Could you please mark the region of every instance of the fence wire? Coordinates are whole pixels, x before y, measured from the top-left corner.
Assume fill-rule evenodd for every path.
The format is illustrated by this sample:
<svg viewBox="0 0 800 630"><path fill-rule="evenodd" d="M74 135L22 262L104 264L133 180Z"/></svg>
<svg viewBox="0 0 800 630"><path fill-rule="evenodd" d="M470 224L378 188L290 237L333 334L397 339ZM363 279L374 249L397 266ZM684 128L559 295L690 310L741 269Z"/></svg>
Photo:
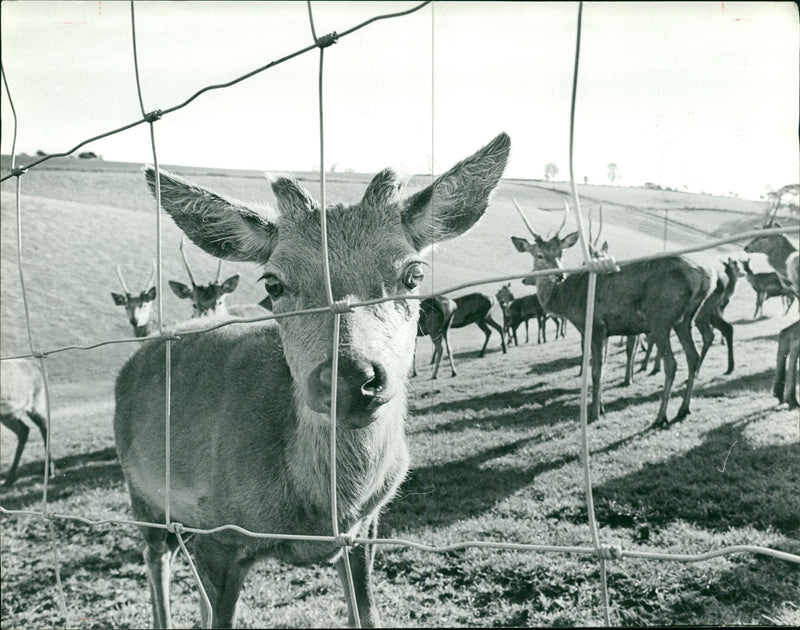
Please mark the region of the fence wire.
<svg viewBox="0 0 800 630"><path fill-rule="evenodd" d="M478 540L435 546L399 538L360 538L352 532L340 533L338 521L336 463L336 394L338 369L339 325L342 312L395 300L420 300L487 284L551 275L550 271L514 274L462 283L432 294L393 296L355 302L335 302L331 285L327 235L323 89L325 49L344 37L379 20L398 18L417 11L432 2L428 0L405 11L377 15L340 33L332 32L321 37L317 35L311 1L306 2L313 43L224 83L206 86L181 103L162 110L147 111L142 96L137 51L135 0L130 0L131 32L135 80L142 119L124 126L86 139L65 152L49 154L22 167L16 167L16 139L18 123L4 67L0 64L3 84L13 116L13 138L10 174L0 177L1 182L15 176L15 210L16 214L18 267L29 353L0 357L1 361L32 357L38 359L45 388L47 436L41 510L13 510L0 506L0 513L13 516L41 518L47 521L60 609L66 628L70 626L58 559L54 520L79 522L94 527L109 525L147 527L166 530L176 535L181 551L187 560L207 614L207 620L211 623L211 603L181 534L209 535L229 531L260 539L325 542L341 546L347 580L346 591L359 626L349 555L352 546L370 544L400 546L436 553L444 553L471 548L585 555L597 558L600 568L602 605L606 626L611 624L606 577L606 561L628 558L681 562L700 562L736 553L756 554L800 564L800 556L766 547L751 545L730 546L698 554L677 554L623 549L620 545L603 544L600 538L593 504L588 433L588 380L596 279L598 274L618 271L621 266L710 249L726 244L762 236L793 232L794 228L759 229L689 247L621 260L597 260L590 257L573 170L574 124L578 82L583 2L578 4L575 53L570 114L569 161L570 183L584 263L580 268L563 269L564 273L589 272L580 409L580 446L591 546L572 546ZM159 171L156 147L155 125L164 116L184 108L206 92L229 87L316 48L319 49L318 93L320 168L321 226L325 287L328 306L254 317L233 318L211 325L177 329L165 326L163 315L162 234ZM208 332L236 323L251 323L330 311L335 319L332 340L330 475L332 535L300 535L289 532L254 532L232 523L209 529L192 528L170 518L170 387L171 342L182 337ZM132 128L148 122L155 175L155 207L159 330L145 337L107 340L87 345L70 345L41 350L34 343L24 273L21 198L21 181L26 172L53 158L68 156L87 144ZM51 458L51 414L46 358L53 354L68 351L86 351L108 345L145 341L158 338L165 339L165 439L166 443L165 482L165 523L143 522L130 519L91 519L75 514L64 514L51 511L48 504L48 475Z"/></svg>

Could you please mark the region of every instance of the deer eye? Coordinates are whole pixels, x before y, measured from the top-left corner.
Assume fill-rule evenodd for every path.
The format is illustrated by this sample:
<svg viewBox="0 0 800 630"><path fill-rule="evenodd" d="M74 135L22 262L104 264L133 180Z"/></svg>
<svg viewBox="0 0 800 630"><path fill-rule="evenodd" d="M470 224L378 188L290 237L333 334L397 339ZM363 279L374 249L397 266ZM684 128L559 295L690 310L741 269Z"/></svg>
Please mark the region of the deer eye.
<svg viewBox="0 0 800 630"><path fill-rule="evenodd" d="M280 297L284 292L284 285L277 276L270 274L266 274L260 279L263 279L265 284L265 289L271 298L276 299Z"/></svg>
<svg viewBox="0 0 800 630"><path fill-rule="evenodd" d="M406 266L403 272L402 279L403 285L408 289L413 289L419 286L422 282L424 278L424 271L421 262L412 262Z"/></svg>

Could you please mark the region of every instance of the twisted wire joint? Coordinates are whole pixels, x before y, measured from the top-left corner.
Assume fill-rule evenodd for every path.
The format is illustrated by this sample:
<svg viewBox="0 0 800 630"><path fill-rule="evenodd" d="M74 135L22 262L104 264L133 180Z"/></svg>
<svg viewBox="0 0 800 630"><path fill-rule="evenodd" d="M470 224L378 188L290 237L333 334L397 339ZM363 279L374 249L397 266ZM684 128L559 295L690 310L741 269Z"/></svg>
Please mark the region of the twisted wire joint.
<svg viewBox="0 0 800 630"><path fill-rule="evenodd" d="M603 258L593 259L587 262L587 266L590 271L597 273L616 273L620 271L620 268L613 256Z"/></svg>
<svg viewBox="0 0 800 630"><path fill-rule="evenodd" d="M328 47L336 43L338 39L339 35L334 31L330 33L316 39L316 45L321 49Z"/></svg>
<svg viewBox="0 0 800 630"><path fill-rule="evenodd" d="M602 546L597 548L595 554L600 558L607 560L618 560L622 559L622 550L621 545L610 545L606 546Z"/></svg>
<svg viewBox="0 0 800 630"><path fill-rule="evenodd" d="M49 354L45 351L36 349L32 349L31 353L34 358L41 359L46 358Z"/></svg>
<svg viewBox="0 0 800 630"><path fill-rule="evenodd" d="M177 522L170 522L167 526L167 531L173 534L179 535L184 531L184 527L181 523Z"/></svg>
<svg viewBox="0 0 800 630"><path fill-rule="evenodd" d="M152 124L154 122L158 120L162 117L162 110L157 109L145 114L144 119L147 122Z"/></svg>
<svg viewBox="0 0 800 630"><path fill-rule="evenodd" d="M342 547L354 547L354 536L349 533L340 533L337 538L337 544Z"/></svg>
<svg viewBox="0 0 800 630"><path fill-rule="evenodd" d="M353 309L349 301L345 300L338 301L334 302L329 306L332 312L341 314L347 312L352 312Z"/></svg>
<svg viewBox="0 0 800 630"><path fill-rule="evenodd" d="M27 170L26 167L16 167L18 168L14 168L11 172L11 175L15 177L19 177L23 175Z"/></svg>

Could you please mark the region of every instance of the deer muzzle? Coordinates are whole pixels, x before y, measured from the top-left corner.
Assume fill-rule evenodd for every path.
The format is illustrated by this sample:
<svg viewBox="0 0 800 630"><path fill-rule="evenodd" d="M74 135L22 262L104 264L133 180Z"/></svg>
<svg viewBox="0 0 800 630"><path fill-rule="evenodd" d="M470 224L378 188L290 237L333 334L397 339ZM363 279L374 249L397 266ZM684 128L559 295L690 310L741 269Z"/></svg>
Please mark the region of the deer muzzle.
<svg viewBox="0 0 800 630"><path fill-rule="evenodd" d="M337 418L348 428L361 428L367 426L377 419L376 411L394 397L394 389L391 385L387 370L379 363L374 362L359 353L339 356L336 386L337 390L336 403ZM333 361L327 360L319 364L309 375L307 404L313 410L320 413L331 413Z"/></svg>

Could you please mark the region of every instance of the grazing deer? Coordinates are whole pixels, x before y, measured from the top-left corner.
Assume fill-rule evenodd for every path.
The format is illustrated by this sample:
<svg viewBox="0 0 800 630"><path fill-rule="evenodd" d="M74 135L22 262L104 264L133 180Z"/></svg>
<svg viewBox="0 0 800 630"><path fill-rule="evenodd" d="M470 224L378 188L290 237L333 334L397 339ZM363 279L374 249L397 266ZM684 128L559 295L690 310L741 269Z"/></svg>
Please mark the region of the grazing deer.
<svg viewBox="0 0 800 630"><path fill-rule="evenodd" d="M45 449L47 444L47 404L42 374L37 362L25 359L17 359L0 362L0 422L16 434L17 445L13 461L7 475L3 486L11 486L17 478L18 465L29 435L29 428L26 423L26 419L32 422L40 431ZM56 475L55 462L51 459L47 476L52 477Z"/></svg>
<svg viewBox="0 0 800 630"><path fill-rule="evenodd" d="M119 306L124 306L130 323L133 328L135 337L144 337L154 330L154 323L152 319L152 308L156 295L156 287L153 285L157 267L153 261L152 271L145 290L138 294L132 294L127 287L120 266L116 265L116 273L125 294L111 293L114 303Z"/></svg>
<svg viewBox="0 0 800 630"><path fill-rule="evenodd" d="M491 334L490 326L499 332L502 351L505 355L507 349L503 329L492 317L491 310L497 303L497 298L481 293L472 293L455 298L456 308L450 328L461 328L474 323L485 333L485 341L479 354L479 358L483 357Z"/></svg>
<svg viewBox="0 0 800 630"><path fill-rule="evenodd" d="M538 297L535 293L516 299L510 289L510 283L506 283L497 291L496 297L503 310L504 321L503 327L508 337L507 343L511 344L512 339L518 347L517 330L520 324L524 322L526 331L525 343L529 343L529 319L536 317L538 325L538 334L537 343L546 343L546 323L548 316L544 310ZM557 327L556 338L560 327L559 318L551 317L556 323Z"/></svg>
<svg viewBox="0 0 800 630"><path fill-rule="evenodd" d="M667 407L677 365L670 344L670 330L675 329L686 356L689 374L684 398L675 420L682 419L690 413L690 401L699 357L692 340L691 323L698 309L709 293L712 274L683 257L674 256L625 266L616 274L598 274L592 340L592 400L589 422L597 420L603 409L601 391L603 351L609 335L633 335L650 331L664 355L665 383L661 403L654 425L667 425ZM534 271L553 269L554 273L548 276L522 279L524 284L535 284L545 310L566 316L580 330L584 330L587 302L588 272L579 272L564 278L560 272L562 252L576 243L579 234L573 232L562 239L557 232L551 239L545 240L533 231L526 221L535 242L531 243L524 238L512 237L512 242L519 252L532 254Z"/></svg>
<svg viewBox="0 0 800 630"><path fill-rule="evenodd" d="M796 322L780 330L776 362L776 372L773 387L773 392L780 402L786 403L791 408L799 407L796 391L798 379L798 362L800 362L800 322ZM743 248L749 253L767 253L768 261L780 278L784 287L791 291L792 295L800 300L800 256L797 250L784 235L758 236ZM772 219L763 226L766 228L780 226L774 222L774 213Z"/></svg>
<svg viewBox="0 0 800 630"><path fill-rule="evenodd" d="M765 300L774 297L781 296L786 309L785 314L789 311L794 300L794 295L782 282L777 272L766 272L754 273L750 265L750 258L741 260L743 270L746 275L746 279L756 293L756 305L753 318L758 318L759 312L763 318L763 304Z"/></svg>
<svg viewBox="0 0 800 630"><path fill-rule="evenodd" d="M228 293L232 293L238 285L240 275L236 274L220 284L220 279L223 260L219 260L216 277L214 281L206 285L198 285L190 267L185 250L185 238L181 236L180 250L183 261L191 282L191 288L180 282L169 280L168 283L174 294L181 299L191 299L193 308L192 318L223 316L229 314L228 310L225 305L225 298Z"/></svg>
<svg viewBox="0 0 800 630"><path fill-rule="evenodd" d="M511 139L504 133L415 194L405 194L393 170L387 169L375 176L356 205L336 204L324 210L294 179L280 177L271 184L279 209L254 210L162 172L160 176L161 205L188 237L212 256L264 265L264 278L276 314L327 306L320 213L326 211L332 297L338 305L398 295L397 299L349 310L337 308L340 330L336 403L338 530L358 536L376 536L378 516L406 476L409 458L404 429L407 412L407 376L412 364L419 309L416 300L402 297L416 294L423 277L422 256L433 244L463 234L481 218L507 163ZM331 534L330 457L334 313L327 311L244 325L236 324L171 342L171 519L189 527L208 528L233 523L252 531L306 535ZM165 352L163 340L146 343L121 370L116 383L115 442L137 520L165 522ZM344 577L341 545L334 542L260 539L224 531L193 537L196 566L211 603L213 627L231 627L244 578L253 562L267 555L298 565L334 561ZM142 526L155 626L169 626L169 556L178 543L173 532ZM380 622L371 591L372 544L354 549L350 556L357 609L349 608L350 622L371 626ZM144 171L151 190L156 189L156 174L151 168Z"/></svg>
<svg viewBox="0 0 800 630"><path fill-rule="evenodd" d="M734 369L733 326L723 319L723 312L735 290L738 279L744 275L736 261L729 257L727 261L723 261L725 273L717 275L716 285L712 293L699 309L695 319L695 324L700 332L703 342L699 363L701 365L714 338L712 327L717 328L722 334L726 342L728 354L728 365L725 374L731 374Z"/></svg>
<svg viewBox="0 0 800 630"><path fill-rule="evenodd" d="M435 364L432 379L436 379L443 352L442 340L447 350L452 376L456 377L456 373L449 343L449 331L457 306L454 300L441 296L421 300L417 332L417 337L429 336L434 344L434 351L431 362ZM416 347L412 369L412 377L417 377L416 360Z"/></svg>

